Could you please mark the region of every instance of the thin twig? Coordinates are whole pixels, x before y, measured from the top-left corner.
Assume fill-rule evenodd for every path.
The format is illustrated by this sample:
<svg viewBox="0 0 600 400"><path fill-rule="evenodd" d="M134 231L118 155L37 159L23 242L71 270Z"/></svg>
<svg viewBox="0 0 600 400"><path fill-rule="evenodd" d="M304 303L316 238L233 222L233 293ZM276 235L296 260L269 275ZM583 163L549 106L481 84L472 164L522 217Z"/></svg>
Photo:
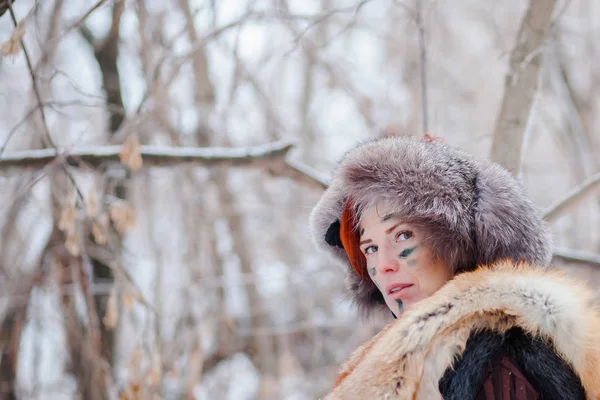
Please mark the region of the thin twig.
<svg viewBox="0 0 600 400"><path fill-rule="evenodd" d="M84 103L83 101L73 100L75 101L49 101L42 104L42 107L48 107L54 110L59 113L57 107L64 107L77 106L93 108L98 108L103 107L103 104ZM37 111L40 106L36 105L26 113L24 117L15 124L8 133L6 138L0 149L0 158L8 146L8 144L13 136L19 128L25 124L33 114ZM116 108L114 111L117 112Z"/></svg>
<svg viewBox="0 0 600 400"><path fill-rule="evenodd" d="M21 44L32 82L32 86L38 103L38 108L41 114L43 124L47 142L43 145L52 147L54 154L54 158L58 157L59 152L57 147L51 136L44 109L43 103L29 54L25 44L24 39L20 39ZM73 184L76 189L79 199L84 203L84 198L74 178L68 169L67 164L61 163L62 168ZM11 2L8 3L11 18L16 29L18 23Z"/></svg>
<svg viewBox="0 0 600 400"><path fill-rule="evenodd" d="M544 219L549 222L556 220L561 215L565 213L569 210L575 207L589 196L596 192L600 187L600 173L597 173L584 181L580 186L568 192L566 196L552 204L544 213Z"/></svg>
<svg viewBox="0 0 600 400"><path fill-rule="evenodd" d="M73 23L67 28L67 32L70 32L71 30L76 29L83 25L83 24L88 17L97 9L101 7L105 2L106 4L106 0L100 0L95 4L86 12L74 23Z"/></svg>
<svg viewBox="0 0 600 400"><path fill-rule="evenodd" d="M326 12L314 19L314 21L302 30L296 37L293 41L297 44L308 31L315 26L336 14L352 12L354 15L356 17L362 7L368 3L373 0L363 0L352 6L345 7L333 9Z"/></svg>
<svg viewBox="0 0 600 400"><path fill-rule="evenodd" d="M24 39L20 40L32 82L32 86L38 103L38 107L40 111L44 127L44 131L46 136L47 143L45 143L46 146L50 146L56 149L56 145L52 139L49 130L44 109L43 104L40 93L35 76L33 68L29 54L25 45ZM17 27L18 23L11 2L8 2L9 11L15 28ZM56 150L56 154L58 154L58 150Z"/></svg>

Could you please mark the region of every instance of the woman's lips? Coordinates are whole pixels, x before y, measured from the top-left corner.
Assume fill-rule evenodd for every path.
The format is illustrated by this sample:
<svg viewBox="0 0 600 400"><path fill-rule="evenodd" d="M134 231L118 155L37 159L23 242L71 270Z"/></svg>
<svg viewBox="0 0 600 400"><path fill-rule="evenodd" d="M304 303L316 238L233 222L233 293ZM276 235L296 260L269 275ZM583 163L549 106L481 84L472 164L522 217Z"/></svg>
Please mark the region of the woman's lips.
<svg viewBox="0 0 600 400"><path fill-rule="evenodd" d="M403 296L404 296L406 292L409 288L413 287L413 284L404 283L401 283L397 284L393 284L389 285L387 289L388 295L395 299L399 299Z"/></svg>

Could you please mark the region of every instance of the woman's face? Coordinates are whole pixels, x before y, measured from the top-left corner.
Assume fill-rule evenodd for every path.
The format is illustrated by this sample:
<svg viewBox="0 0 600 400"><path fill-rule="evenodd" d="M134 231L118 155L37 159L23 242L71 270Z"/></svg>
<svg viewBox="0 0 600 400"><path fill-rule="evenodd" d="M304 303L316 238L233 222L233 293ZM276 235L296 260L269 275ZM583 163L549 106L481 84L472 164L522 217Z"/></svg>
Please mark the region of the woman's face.
<svg viewBox="0 0 600 400"><path fill-rule="evenodd" d="M371 278L382 294L388 307L398 316L406 309L423 299L431 295L453 277L452 268L434 257L431 251L424 243L426 232L417 226L406 224L392 214L385 212L385 207L374 207L363 212L360 225L360 250L366 256L368 272Z"/></svg>

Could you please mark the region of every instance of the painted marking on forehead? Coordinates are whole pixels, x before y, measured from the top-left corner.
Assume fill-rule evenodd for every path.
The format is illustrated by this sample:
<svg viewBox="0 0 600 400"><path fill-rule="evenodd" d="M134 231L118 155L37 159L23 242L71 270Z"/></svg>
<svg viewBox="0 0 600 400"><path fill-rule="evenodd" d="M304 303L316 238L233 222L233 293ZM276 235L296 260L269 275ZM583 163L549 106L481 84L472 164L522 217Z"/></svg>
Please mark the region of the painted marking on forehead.
<svg viewBox="0 0 600 400"><path fill-rule="evenodd" d="M364 227L363 229L362 227L360 231L360 236L362 237L365 231Z"/></svg>
<svg viewBox="0 0 600 400"><path fill-rule="evenodd" d="M392 213L388 214L381 219L382 222L384 222L392 218L394 215L395 214Z"/></svg>

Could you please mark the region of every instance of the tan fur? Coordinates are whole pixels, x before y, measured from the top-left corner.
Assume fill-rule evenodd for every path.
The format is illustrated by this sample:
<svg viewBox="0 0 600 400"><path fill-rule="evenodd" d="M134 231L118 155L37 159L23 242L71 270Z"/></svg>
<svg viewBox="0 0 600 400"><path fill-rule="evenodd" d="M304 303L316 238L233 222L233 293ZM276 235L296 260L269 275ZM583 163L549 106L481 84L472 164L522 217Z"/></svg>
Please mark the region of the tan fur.
<svg viewBox="0 0 600 400"><path fill-rule="evenodd" d="M501 333L515 326L540 337L552 339L557 353L571 364L580 377L589 399L600 399L600 313L592 303L593 293L589 288L558 271L550 271L505 261L475 271L458 275L432 296L420 302L368 342L359 347L343 366L335 387L325 400L376 399L441 399L437 384L456 356L463 353L468 336L475 331L487 328Z"/></svg>

